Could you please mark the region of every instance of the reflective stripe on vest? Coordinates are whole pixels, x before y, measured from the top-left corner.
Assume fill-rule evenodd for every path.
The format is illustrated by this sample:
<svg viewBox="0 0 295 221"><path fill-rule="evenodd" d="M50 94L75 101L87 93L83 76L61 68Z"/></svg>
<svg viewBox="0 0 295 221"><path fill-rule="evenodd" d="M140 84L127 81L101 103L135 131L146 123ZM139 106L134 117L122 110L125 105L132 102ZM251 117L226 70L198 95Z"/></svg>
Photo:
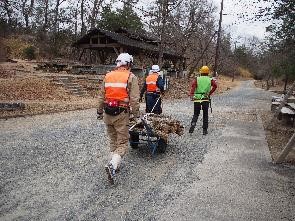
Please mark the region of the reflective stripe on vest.
<svg viewBox="0 0 295 221"><path fill-rule="evenodd" d="M194 98L194 99L198 101L203 101L201 100L207 99L208 101L208 96L211 89L211 78L207 76L201 76L197 78L197 88L195 89Z"/></svg>
<svg viewBox="0 0 295 221"><path fill-rule="evenodd" d="M157 73L153 73L149 75L148 75L146 79L147 91L148 92L158 92L160 91L156 84L157 82L157 78L158 80L159 74Z"/></svg>
<svg viewBox="0 0 295 221"><path fill-rule="evenodd" d="M105 79L105 97L106 101L114 101L114 100L123 102L128 103L129 101L128 88L127 90L129 75L130 77L130 71L125 69L120 69L112 71L106 74Z"/></svg>

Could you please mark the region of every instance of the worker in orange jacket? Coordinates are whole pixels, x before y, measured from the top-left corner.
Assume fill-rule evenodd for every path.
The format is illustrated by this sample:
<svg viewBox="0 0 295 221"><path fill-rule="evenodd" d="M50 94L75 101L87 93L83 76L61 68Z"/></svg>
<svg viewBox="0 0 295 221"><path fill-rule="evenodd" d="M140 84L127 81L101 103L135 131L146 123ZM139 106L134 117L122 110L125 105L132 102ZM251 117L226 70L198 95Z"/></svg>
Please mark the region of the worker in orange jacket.
<svg viewBox="0 0 295 221"><path fill-rule="evenodd" d="M98 100L98 110L97 108L98 119L104 119L107 131L110 141L110 146L111 158L109 162L105 167L109 180L113 185L115 175L119 168L123 156L126 154L128 146L129 132L128 127L130 116L131 115L135 118L139 118L139 92L138 79L134 74L130 72L131 66L133 62L133 57L127 53L121 53L116 60L117 66L113 71L106 74L103 82Z"/></svg>
<svg viewBox="0 0 295 221"><path fill-rule="evenodd" d="M149 113L162 114L161 99L160 95L164 92L164 82L162 78L159 73L160 69L158 65L153 65L151 70L144 83L140 94L140 101L142 101L142 98L145 92L146 96L145 95L146 106L146 113Z"/></svg>

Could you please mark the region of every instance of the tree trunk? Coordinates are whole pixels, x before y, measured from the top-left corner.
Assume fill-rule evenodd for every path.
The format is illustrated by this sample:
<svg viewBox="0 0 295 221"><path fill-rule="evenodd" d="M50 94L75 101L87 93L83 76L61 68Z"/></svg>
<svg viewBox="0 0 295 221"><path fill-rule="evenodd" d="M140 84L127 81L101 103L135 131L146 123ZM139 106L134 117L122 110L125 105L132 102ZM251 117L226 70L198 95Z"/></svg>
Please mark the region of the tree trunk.
<svg viewBox="0 0 295 221"><path fill-rule="evenodd" d="M284 90L284 94L286 94L288 81L289 77L286 73L285 77Z"/></svg>
<svg viewBox="0 0 295 221"><path fill-rule="evenodd" d="M11 16L13 11L10 6L10 2L8 0L4 0L4 8L6 12L8 18L8 22L7 22L9 26L12 25L12 16Z"/></svg>
<svg viewBox="0 0 295 221"><path fill-rule="evenodd" d="M75 21L74 30L75 36L75 40L77 40L78 36L78 6L75 11Z"/></svg>
<svg viewBox="0 0 295 221"><path fill-rule="evenodd" d="M80 4L81 8L80 6L81 10L81 36L83 36L84 35L86 31L85 28L84 13L85 13L84 8L84 0L81 0L81 6Z"/></svg>
<svg viewBox="0 0 295 221"><path fill-rule="evenodd" d="M56 4L54 12L54 26L53 24L54 28L53 26L54 30L54 34L56 34L58 30L58 22L59 10L60 0L56 0Z"/></svg>
<svg viewBox="0 0 295 221"><path fill-rule="evenodd" d="M25 26L28 31L29 27L29 19L32 15L32 13L34 5L34 0L31 0L30 2L30 6L27 8L26 6L27 0L24 0L22 6L22 11L24 18L25 22Z"/></svg>
<svg viewBox="0 0 295 221"><path fill-rule="evenodd" d="M272 84L272 88L273 87L275 86L274 80L274 76L272 76L271 80Z"/></svg>
<svg viewBox="0 0 295 221"><path fill-rule="evenodd" d="M90 26L91 24L91 29L94 29L96 25L96 20L98 15L99 9L99 8L103 2L105 0L94 0L93 7L92 9L90 23L91 23Z"/></svg>
<svg viewBox="0 0 295 221"><path fill-rule="evenodd" d="M221 38L221 31L222 17L223 13L222 15L223 9L223 0L221 0L221 8L220 12L219 27L217 35L217 43L216 47L215 58L213 70L213 77L216 77L217 76L217 72L218 68L217 70L219 55L219 50Z"/></svg>
<svg viewBox="0 0 295 221"><path fill-rule="evenodd" d="M160 42L159 47L158 64L161 68L163 63L164 47L164 37L166 26L167 19L168 13L168 0L164 0L162 4L162 14L161 12L162 18L162 25L160 33Z"/></svg>
<svg viewBox="0 0 295 221"><path fill-rule="evenodd" d="M270 88L269 81L271 77L271 74L269 74L266 81L266 90L269 90Z"/></svg>
<svg viewBox="0 0 295 221"><path fill-rule="evenodd" d="M215 35L217 32L215 32L211 37L207 43L199 58L190 69L188 76L188 78L189 78L197 67L200 61L203 60L204 55L208 48Z"/></svg>
<svg viewBox="0 0 295 221"><path fill-rule="evenodd" d="M48 26L48 16L49 12L48 14L49 4L49 0L45 0L44 3L45 3L44 18L43 31L47 31L46 30Z"/></svg>

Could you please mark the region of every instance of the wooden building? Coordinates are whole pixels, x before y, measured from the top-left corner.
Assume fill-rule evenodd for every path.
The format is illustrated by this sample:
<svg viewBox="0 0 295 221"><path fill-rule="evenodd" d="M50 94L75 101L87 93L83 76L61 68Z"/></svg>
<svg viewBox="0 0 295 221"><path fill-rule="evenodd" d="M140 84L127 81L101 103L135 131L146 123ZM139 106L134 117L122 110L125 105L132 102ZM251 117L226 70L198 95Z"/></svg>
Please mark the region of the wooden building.
<svg viewBox="0 0 295 221"><path fill-rule="evenodd" d="M142 67L147 65L156 64L159 55L158 44L158 40L154 37L149 36L143 33L137 33L133 31L122 29L120 29L114 32L109 31L100 29L93 29L84 36L78 40L72 45L80 50L79 60L82 60L92 64L114 64L116 58L120 53L125 52L131 54L134 58L134 62L137 67ZM176 54L173 50L165 49L163 56L163 60L172 64L177 68L184 60L183 56Z"/></svg>

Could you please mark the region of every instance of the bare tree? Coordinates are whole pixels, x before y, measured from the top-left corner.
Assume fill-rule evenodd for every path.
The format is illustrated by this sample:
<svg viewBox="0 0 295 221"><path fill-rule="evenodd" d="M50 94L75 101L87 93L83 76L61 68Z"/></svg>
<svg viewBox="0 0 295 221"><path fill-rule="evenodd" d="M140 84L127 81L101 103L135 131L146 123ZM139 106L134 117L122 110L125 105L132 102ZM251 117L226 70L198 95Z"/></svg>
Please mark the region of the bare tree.
<svg viewBox="0 0 295 221"><path fill-rule="evenodd" d="M48 23L49 9L49 0L44 0L44 7L45 5L44 12L44 22L42 30L43 28L43 31L46 31L48 27Z"/></svg>
<svg viewBox="0 0 295 221"><path fill-rule="evenodd" d="M95 28L96 24L99 11L99 9L104 1L105 0L94 0L92 9L90 19L90 25L91 29Z"/></svg>
<svg viewBox="0 0 295 221"><path fill-rule="evenodd" d="M22 11L23 16L24 16L26 30L27 29L29 28L29 19L32 15L32 14L34 7L34 2L36 1L32 0L31 0L29 5L27 5L28 0L23 0L21 5Z"/></svg>
<svg viewBox="0 0 295 221"><path fill-rule="evenodd" d="M81 0L80 7L80 11L81 27L81 35L84 35L86 31L85 18L85 0Z"/></svg>
<svg viewBox="0 0 295 221"><path fill-rule="evenodd" d="M12 19L13 7L11 1L7 0L4 0L0 2L1 4L1 8L3 8L6 14L7 18L8 24L12 24Z"/></svg>

